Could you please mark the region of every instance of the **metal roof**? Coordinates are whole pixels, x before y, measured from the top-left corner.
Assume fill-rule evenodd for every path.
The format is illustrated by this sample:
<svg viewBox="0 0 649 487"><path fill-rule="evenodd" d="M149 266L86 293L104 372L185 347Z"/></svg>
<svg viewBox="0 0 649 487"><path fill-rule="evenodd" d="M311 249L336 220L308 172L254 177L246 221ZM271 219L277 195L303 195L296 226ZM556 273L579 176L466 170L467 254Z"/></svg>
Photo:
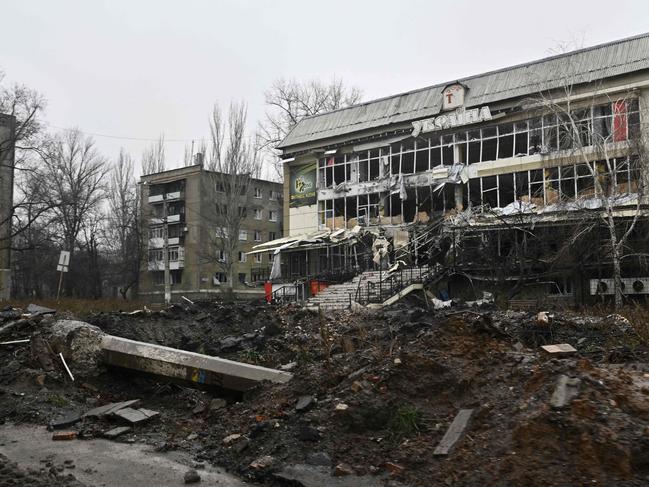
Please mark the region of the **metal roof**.
<svg viewBox="0 0 649 487"><path fill-rule="evenodd" d="M442 101L441 96L443 88L457 82L464 84L468 89L465 96L465 106L470 107L523 96L564 86L568 82L574 84L586 83L649 68L649 32L640 35L498 70L434 85L429 87L363 103L342 109L305 118L299 122L278 146L283 149L305 143L374 128L432 116L439 113Z"/></svg>

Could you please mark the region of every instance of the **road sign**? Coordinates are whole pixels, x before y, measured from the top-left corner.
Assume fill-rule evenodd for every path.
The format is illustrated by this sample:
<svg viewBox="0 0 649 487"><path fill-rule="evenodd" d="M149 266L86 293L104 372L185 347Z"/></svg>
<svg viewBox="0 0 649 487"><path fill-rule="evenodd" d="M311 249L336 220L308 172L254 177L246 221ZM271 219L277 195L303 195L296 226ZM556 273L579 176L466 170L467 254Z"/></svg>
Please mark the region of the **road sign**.
<svg viewBox="0 0 649 487"><path fill-rule="evenodd" d="M69 263L70 257L70 252L68 251L61 251L60 254L59 261L57 267L57 271L64 272L68 272Z"/></svg>

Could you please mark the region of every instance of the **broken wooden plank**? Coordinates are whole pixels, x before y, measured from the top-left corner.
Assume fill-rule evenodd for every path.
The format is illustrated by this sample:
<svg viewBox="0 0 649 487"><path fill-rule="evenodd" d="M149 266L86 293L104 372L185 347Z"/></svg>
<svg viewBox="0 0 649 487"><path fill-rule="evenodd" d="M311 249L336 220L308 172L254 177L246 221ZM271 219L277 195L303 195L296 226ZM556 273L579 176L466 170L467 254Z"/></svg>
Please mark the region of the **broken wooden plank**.
<svg viewBox="0 0 649 487"><path fill-rule="evenodd" d="M436 456L443 456L448 455L464 435L469 422L475 410L473 409L461 409L456 416L445 434L433 453Z"/></svg>
<svg viewBox="0 0 649 487"><path fill-rule="evenodd" d="M82 417L99 417L108 415L112 414L121 409L132 406L137 405L140 401L140 399L135 399L116 403L111 403L98 407L92 409L85 413Z"/></svg>
<svg viewBox="0 0 649 487"><path fill-rule="evenodd" d="M142 409L125 408L119 410L114 413L114 415L123 419L133 424L145 421L160 414L159 412L142 408Z"/></svg>
<svg viewBox="0 0 649 487"><path fill-rule="evenodd" d="M573 353L578 351L569 344L565 343L560 344L545 345L540 348L551 354L562 353Z"/></svg>

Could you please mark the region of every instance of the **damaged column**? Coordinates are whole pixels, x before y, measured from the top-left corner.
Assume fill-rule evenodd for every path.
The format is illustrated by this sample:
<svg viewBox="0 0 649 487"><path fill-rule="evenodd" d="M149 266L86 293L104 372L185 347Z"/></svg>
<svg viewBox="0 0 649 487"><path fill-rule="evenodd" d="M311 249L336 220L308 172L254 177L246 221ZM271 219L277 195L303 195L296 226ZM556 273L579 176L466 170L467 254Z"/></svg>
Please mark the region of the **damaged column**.
<svg viewBox="0 0 649 487"><path fill-rule="evenodd" d="M154 374L174 379L184 380L202 384L213 385L227 389L242 391L248 390L258 382L266 380L277 383L285 383L293 377L290 373L215 357L127 339L105 334L98 328L83 322L66 320L60 320L52 325L52 346L65 354L67 358L78 367L87 369L97 365L100 361L106 364Z"/></svg>

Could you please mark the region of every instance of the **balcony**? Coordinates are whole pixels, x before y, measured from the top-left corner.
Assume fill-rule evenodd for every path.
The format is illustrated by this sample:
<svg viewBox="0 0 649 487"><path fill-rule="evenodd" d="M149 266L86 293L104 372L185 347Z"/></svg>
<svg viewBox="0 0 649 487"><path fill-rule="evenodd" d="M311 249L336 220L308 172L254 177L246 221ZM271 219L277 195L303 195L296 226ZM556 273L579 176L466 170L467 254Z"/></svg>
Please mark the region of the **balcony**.
<svg viewBox="0 0 649 487"><path fill-rule="evenodd" d="M148 203L155 203L162 202L164 198L164 196L163 194L159 194L157 195L150 195L148 198Z"/></svg>
<svg viewBox="0 0 649 487"><path fill-rule="evenodd" d="M164 238L160 237L149 238L148 247L151 249L159 249L164 247ZM171 246L180 244L180 237L168 237L168 245Z"/></svg>
<svg viewBox="0 0 649 487"><path fill-rule="evenodd" d="M181 220L181 215L179 214L175 214L173 215L168 215L167 218L167 222L168 224L179 223ZM160 225L164 223L164 219L160 216L155 216L157 217L151 217L149 221L149 224L153 226L154 225Z"/></svg>
<svg viewBox="0 0 649 487"><path fill-rule="evenodd" d="M155 203L160 203L164 201L164 200L169 201L178 200L183 199L184 195L183 191L178 190L178 191L169 192L165 194L150 195L148 198L148 203L152 204Z"/></svg>
<svg viewBox="0 0 649 487"><path fill-rule="evenodd" d="M164 261L148 261L148 271L164 271ZM169 266L170 270L176 270L184 268L184 260L177 260L175 261L170 261Z"/></svg>

